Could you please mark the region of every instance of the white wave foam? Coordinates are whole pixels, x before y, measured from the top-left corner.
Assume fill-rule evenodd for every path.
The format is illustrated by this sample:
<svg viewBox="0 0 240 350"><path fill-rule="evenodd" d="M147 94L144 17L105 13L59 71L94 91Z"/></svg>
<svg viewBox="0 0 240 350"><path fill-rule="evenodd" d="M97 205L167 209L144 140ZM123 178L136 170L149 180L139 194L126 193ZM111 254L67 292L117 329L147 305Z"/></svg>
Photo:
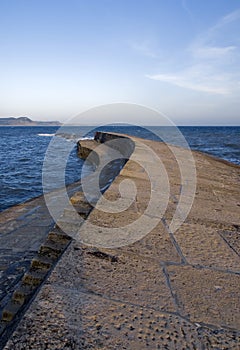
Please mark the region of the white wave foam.
<svg viewBox="0 0 240 350"><path fill-rule="evenodd" d="M41 134L38 134L38 136L45 137L50 137L55 136L55 134L41 133L43 134L39 133Z"/></svg>
<svg viewBox="0 0 240 350"><path fill-rule="evenodd" d="M93 137L83 137L78 140L93 140L95 138Z"/></svg>

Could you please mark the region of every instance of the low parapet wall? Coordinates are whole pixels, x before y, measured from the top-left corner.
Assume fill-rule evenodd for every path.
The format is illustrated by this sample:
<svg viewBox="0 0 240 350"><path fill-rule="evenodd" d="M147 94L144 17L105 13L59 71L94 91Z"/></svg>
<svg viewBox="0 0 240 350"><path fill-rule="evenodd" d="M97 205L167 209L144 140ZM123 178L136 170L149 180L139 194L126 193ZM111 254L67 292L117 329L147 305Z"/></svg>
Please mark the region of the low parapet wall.
<svg viewBox="0 0 240 350"><path fill-rule="evenodd" d="M110 133L97 131L95 134L94 140L101 143L106 143L111 147L115 149L121 153L122 155L128 159L134 151L135 148L135 144L132 138L128 137L125 135L114 133Z"/></svg>
<svg viewBox="0 0 240 350"><path fill-rule="evenodd" d="M133 140L125 135L108 133L104 132L96 132L94 140L82 140L78 141L77 145L78 155L82 158L92 163L95 167L95 172L93 176L88 176L88 182L90 182L97 177L99 178L99 181L101 192L104 192L110 185L134 152L135 144Z"/></svg>
<svg viewBox="0 0 240 350"><path fill-rule="evenodd" d="M128 160L135 148L135 144L132 139L124 135L104 132L96 131L94 138L95 143L91 140L79 140L77 143L77 147L78 153L81 158L87 159L91 153L91 157L89 159L94 165L99 166L99 157L104 155L101 148L96 153L95 148L100 144L105 144L109 147L114 149L119 152L119 156Z"/></svg>

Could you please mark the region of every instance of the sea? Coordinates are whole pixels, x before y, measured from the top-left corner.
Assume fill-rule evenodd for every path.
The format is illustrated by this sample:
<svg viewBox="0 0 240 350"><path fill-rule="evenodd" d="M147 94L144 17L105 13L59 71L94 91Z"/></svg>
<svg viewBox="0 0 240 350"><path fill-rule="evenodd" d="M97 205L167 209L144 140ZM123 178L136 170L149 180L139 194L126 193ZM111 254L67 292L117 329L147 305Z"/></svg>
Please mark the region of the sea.
<svg viewBox="0 0 240 350"><path fill-rule="evenodd" d="M0 212L12 206L43 194L42 177L42 169L49 145L53 138L58 138L58 143L59 155L63 154L67 144L71 143L72 149L68 156L65 174L65 183L68 184L78 181L82 177L93 171L91 164L83 168L83 160L78 157L76 144L77 140L87 138L93 138L95 131L99 130L117 132L154 140L167 141L176 145L176 129L172 132L166 132L170 137L158 137L159 133L154 131L154 127L144 127L124 125L110 125L96 128L83 126L81 127L68 127L62 128L51 126L44 126L24 127L10 126L0 127ZM192 150L196 150L201 151L236 164L240 165L240 127L220 126L215 127L211 126L199 127L191 126L177 127ZM48 175L56 178L59 162L63 162L60 156L53 160L53 174ZM55 189L54 185L58 182L53 180L53 184L49 191ZM159 127L155 127L157 132ZM165 134L161 131L160 135Z"/></svg>

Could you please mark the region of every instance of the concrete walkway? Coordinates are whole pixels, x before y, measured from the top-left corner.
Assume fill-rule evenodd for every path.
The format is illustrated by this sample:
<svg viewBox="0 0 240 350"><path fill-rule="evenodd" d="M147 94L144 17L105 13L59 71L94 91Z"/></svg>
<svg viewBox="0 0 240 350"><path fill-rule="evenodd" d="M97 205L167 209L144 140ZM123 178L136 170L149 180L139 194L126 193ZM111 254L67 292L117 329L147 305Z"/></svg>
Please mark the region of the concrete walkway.
<svg viewBox="0 0 240 350"><path fill-rule="evenodd" d="M136 145L130 159L105 193L104 197L114 204L121 196L119 191L123 180L134 180L136 193L133 200L130 191L120 193L126 201L132 200L129 208L119 212L102 211L100 207L93 210L82 226L79 235L72 241L17 327L4 349L133 349L240 349L240 172L240 168L194 151L197 176L196 194L188 216L180 227L175 230L172 220L178 210L176 219L180 220L186 208L183 204L179 211L179 202L190 204L189 193L184 191L195 184L183 183L179 169L179 161L187 167L188 159L184 150L175 149L178 154L178 161L166 145L152 141L130 138ZM164 176L159 176L159 166L145 150L145 146L156 154L162 162L162 171L166 170L168 177L168 185ZM159 199L152 208L153 216L148 210L148 204L154 196ZM76 193L71 199L75 206L81 200L81 194ZM160 204L168 199L166 208ZM151 182L146 169L150 169ZM147 220L141 221L141 216ZM141 161L142 166L136 161Z"/></svg>

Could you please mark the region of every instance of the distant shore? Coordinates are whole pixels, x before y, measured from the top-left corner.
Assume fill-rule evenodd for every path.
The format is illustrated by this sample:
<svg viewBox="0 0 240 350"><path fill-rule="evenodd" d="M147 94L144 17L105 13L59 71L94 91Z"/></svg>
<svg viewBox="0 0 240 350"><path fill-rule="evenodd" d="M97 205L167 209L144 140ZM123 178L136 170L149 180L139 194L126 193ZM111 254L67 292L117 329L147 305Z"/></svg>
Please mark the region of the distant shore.
<svg viewBox="0 0 240 350"><path fill-rule="evenodd" d="M17 118L13 117L10 117L6 118L0 118L0 126L8 126L6 127L13 126L60 126L63 124L58 121L34 121L27 117L21 117Z"/></svg>

